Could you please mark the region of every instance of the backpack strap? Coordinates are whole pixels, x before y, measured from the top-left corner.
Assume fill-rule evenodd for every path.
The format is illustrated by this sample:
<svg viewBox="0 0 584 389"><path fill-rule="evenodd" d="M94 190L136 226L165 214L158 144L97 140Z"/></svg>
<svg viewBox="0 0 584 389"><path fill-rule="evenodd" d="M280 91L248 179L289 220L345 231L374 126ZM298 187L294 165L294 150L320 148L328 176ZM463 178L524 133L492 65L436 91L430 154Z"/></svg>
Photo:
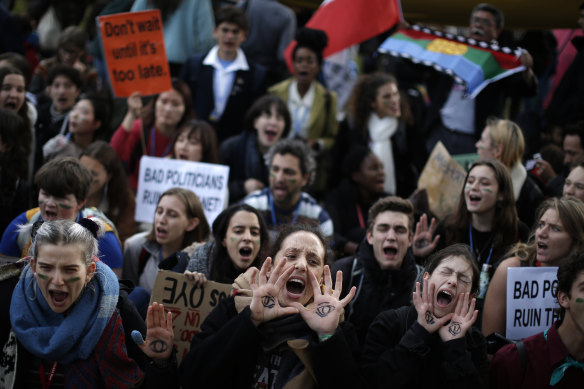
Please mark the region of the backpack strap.
<svg viewBox="0 0 584 389"><path fill-rule="evenodd" d="M140 277L143 272L149 256L149 253L147 252L145 248L142 248L139 256L138 269L138 277Z"/></svg>
<svg viewBox="0 0 584 389"><path fill-rule="evenodd" d="M521 364L522 377L521 382L525 382L524 381L527 365L527 354L525 348L524 342L522 340L515 343L517 349Z"/></svg>

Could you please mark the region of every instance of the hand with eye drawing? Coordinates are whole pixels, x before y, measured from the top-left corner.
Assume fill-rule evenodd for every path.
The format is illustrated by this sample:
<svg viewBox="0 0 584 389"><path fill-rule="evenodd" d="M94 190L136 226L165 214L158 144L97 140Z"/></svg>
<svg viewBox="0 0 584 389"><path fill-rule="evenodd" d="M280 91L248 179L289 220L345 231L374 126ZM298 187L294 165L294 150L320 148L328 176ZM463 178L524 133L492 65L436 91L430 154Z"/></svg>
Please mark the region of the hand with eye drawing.
<svg viewBox="0 0 584 389"><path fill-rule="evenodd" d="M256 280L257 269L252 275L251 287L253 292L252 301L250 305L251 315L251 319L255 326L268 321L272 320L281 316L298 313L298 309L291 307L281 307L278 301L278 296L283 288L284 288L288 278L294 270L294 266L289 266L285 271L284 268L286 261L282 259L273 269L268 279L268 271L272 264L272 259L268 257L261 268L258 279Z"/></svg>
<svg viewBox="0 0 584 389"><path fill-rule="evenodd" d="M351 301L355 294L356 288L352 287L348 294L341 300L339 300L342 287L342 271L337 271L335 284L333 287L331 274L329 266L325 264L324 271L324 292L321 292L320 284L312 271L308 272L308 280L312 284L314 300L313 304L308 308L297 302L292 305L297 308L301 316L311 329L317 333L319 337L326 336L334 334L339 322L339 318L344 307Z"/></svg>
<svg viewBox="0 0 584 389"><path fill-rule="evenodd" d="M420 291L420 283L416 281L416 290L413 294L413 302L418 314L417 322L430 333L433 333L439 330L444 324L450 320L453 314L451 313L439 318L434 315L433 302L435 287L433 283L429 285L428 278L424 278L424 286L422 291Z"/></svg>
<svg viewBox="0 0 584 389"><path fill-rule="evenodd" d="M132 337L142 351L150 358L156 360L167 360L171 355L173 344L173 340L174 336L172 324L172 312L165 313L163 305L155 302L148 307L146 321L147 329L146 340L141 339L141 335L135 331L132 333Z"/></svg>
<svg viewBox="0 0 584 389"><path fill-rule="evenodd" d="M420 218L416 226L412 247L413 254L417 257L425 257L431 254L436 248L440 238L440 234L433 238L433 236L436 226L435 227L436 221L433 217L429 227L428 224L428 216L424 213Z"/></svg>
<svg viewBox="0 0 584 389"><path fill-rule="evenodd" d="M476 299L474 298L470 299L470 294L468 293L461 293L458 300L455 310L449 323L439 329L439 334L443 342L464 337L469 329L475 322L478 316L478 310L475 310Z"/></svg>

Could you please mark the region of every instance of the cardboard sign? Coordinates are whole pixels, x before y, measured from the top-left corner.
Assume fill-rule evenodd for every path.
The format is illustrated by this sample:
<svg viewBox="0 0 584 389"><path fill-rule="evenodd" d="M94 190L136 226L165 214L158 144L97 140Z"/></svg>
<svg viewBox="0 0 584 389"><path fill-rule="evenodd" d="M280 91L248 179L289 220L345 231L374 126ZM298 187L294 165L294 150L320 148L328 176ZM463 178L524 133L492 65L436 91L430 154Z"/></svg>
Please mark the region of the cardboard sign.
<svg viewBox="0 0 584 389"><path fill-rule="evenodd" d="M538 267L527 268L515 267L508 268L507 285L506 337L513 340L519 340L546 330L559 318L558 310L559 306L556 300L557 286L557 267Z"/></svg>
<svg viewBox="0 0 584 389"><path fill-rule="evenodd" d="M452 212L457 205L466 174L465 169L452 158L442 143L438 142L434 148L430 156L418 181L418 189L426 188L430 210L440 219Z"/></svg>
<svg viewBox="0 0 584 389"><path fill-rule="evenodd" d="M179 363L189 350L192 339L200 330L200 326L219 301L231 295L232 285L208 281L204 287L198 288L181 273L159 270L157 276L151 296L150 303L155 302L163 304L166 310L172 312L173 320L174 342L178 349L177 358Z"/></svg>
<svg viewBox="0 0 584 389"><path fill-rule="evenodd" d="M158 200L161 194L168 189L174 187L179 187L193 191L201 201L206 218L210 226L221 211L225 208L227 198L229 167L224 165L212 164L146 156L142 156L140 166L136 204L135 221L152 223Z"/></svg>
<svg viewBox="0 0 584 389"><path fill-rule="evenodd" d="M170 73L164 44L163 29L160 13L158 9L145 11L115 14L97 17L97 22L103 45L103 51L113 92L116 97L127 97L137 91L144 95L157 94L171 89Z"/></svg>

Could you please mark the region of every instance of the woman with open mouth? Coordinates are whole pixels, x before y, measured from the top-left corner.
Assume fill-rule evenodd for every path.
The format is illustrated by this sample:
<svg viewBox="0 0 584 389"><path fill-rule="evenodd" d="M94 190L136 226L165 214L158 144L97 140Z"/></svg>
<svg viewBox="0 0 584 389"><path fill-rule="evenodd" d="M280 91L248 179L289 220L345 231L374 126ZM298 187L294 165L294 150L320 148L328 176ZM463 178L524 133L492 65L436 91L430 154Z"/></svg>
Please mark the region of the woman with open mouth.
<svg viewBox="0 0 584 389"><path fill-rule="evenodd" d="M479 330L472 326L478 315L475 305L479 281L479 271L474 258L467 245L461 244L454 244L432 255L426 264L422 290L419 281L413 294L413 305L380 313L369 328L363 352L363 375L368 384L367 388L486 388L488 381L488 364L485 339Z"/></svg>
<svg viewBox="0 0 584 389"><path fill-rule="evenodd" d="M98 237L105 233L104 224L96 218L82 219L77 223L70 220L59 220L36 223L32 228L33 241L29 251L29 261L22 260L12 265L12 272L9 278L6 266L2 268L3 307L9 308L9 312L2 312L0 341L4 346L0 354L3 387L34 388L60 387L107 388L135 387L143 380L143 374L137 362L129 356L124 343L124 329L121 323L136 323L140 320L134 309L130 311L116 307L121 296L117 278L110 268L98 259ZM125 316L134 313L135 317Z"/></svg>
<svg viewBox="0 0 584 389"><path fill-rule="evenodd" d="M417 225L412 247L415 257L424 258L437 249L443 248L454 243L464 243L469 245L481 272L481 279L479 291L477 295L477 309L481 312L487 290L496 266L511 246L518 241L526 241L528 237L528 227L518 219L513 194L511 179L505 166L497 160L473 162L468 172L461 191L458 204L453 214L447 216L436 229L434 219L428 227L428 219L424 214ZM479 317L479 327L481 322Z"/></svg>
<svg viewBox="0 0 584 389"><path fill-rule="evenodd" d="M270 87L268 91L285 101L291 116L291 129L287 137L305 140L307 145L317 153L317 169L315 181L312 186L315 193L319 194L325 190L329 163L326 153L333 145L338 128L336 116L337 112L337 93L328 90L317 80L323 64L323 53L328 43L328 37L324 31L304 27L298 30L296 37L296 45L293 49L292 56L293 77L287 79Z"/></svg>
<svg viewBox="0 0 584 389"><path fill-rule="evenodd" d="M357 344L350 327L342 321L343 308L354 297L354 287L345 299L339 300L340 288L334 288L342 283L342 272L337 273L334 284L326 259L327 245L318 229L295 224L282 231L273 245L271 257L267 258L260 270L253 267L234 281L234 296L221 300L202 325L201 332L194 337L189 352L182 361L178 375L182 388L219 387L223 388L278 387L320 388L325 387L360 387L360 376L352 352ZM172 370L160 370L158 379L172 388L178 387L177 376ZM153 320L148 331L168 327L169 315L161 320ZM168 347L162 358L168 358L172 347Z"/></svg>
<svg viewBox="0 0 584 389"><path fill-rule="evenodd" d="M551 198L542 203L536 212L537 224L529 243L525 244L521 243L516 245L511 252L511 257L500 263L495 272L485 300L484 313L482 327L483 333L488 336L494 332L504 336L506 331L507 283L507 268L514 267L559 266L570 255L584 248L584 204L576 198L570 196L559 198Z"/></svg>
<svg viewBox="0 0 584 389"><path fill-rule="evenodd" d="M212 163L214 164L219 163L217 139L215 131L207 122L199 120L190 120L179 128L172 144L171 149L172 151L169 157L173 159L196 162Z"/></svg>
<svg viewBox="0 0 584 389"><path fill-rule="evenodd" d="M291 118L286 104L280 97L272 95L265 95L256 100L245 115L244 122L244 131L240 134L229 138L224 141L220 148L221 163L230 166L229 183L229 190L230 202L232 205L254 191L263 189L269 185L268 178L268 168L265 162L265 157L269 149L282 138L286 138L290 130Z"/></svg>
<svg viewBox="0 0 584 389"><path fill-rule="evenodd" d="M140 312L145 318L150 297L159 268L169 270L183 263L183 267L188 261L188 255L181 250L195 242L204 243L208 238L210 230L201 202L195 193L186 189L175 187L166 190L158 199L152 230L136 234L126 240L124 246L122 278L130 280L137 286L129 296Z"/></svg>
<svg viewBox="0 0 584 389"><path fill-rule="evenodd" d="M202 286L209 280L222 283L232 284L238 276L252 266L260 268L261 264L261 259L269 246L269 233L263 217L256 209L246 204L236 204L221 212L214 221L212 227L213 239L201 246L197 247L191 256L184 274L198 286Z"/></svg>
<svg viewBox="0 0 584 389"><path fill-rule="evenodd" d="M61 157L71 157L78 158L81 154L94 140L99 139L103 136L102 132L109 132L107 126L108 120L107 105L104 99L95 95L83 95L75 104L68 114L68 118L67 125L62 127L60 133L46 142L43 146L43 157L45 162L51 159Z"/></svg>

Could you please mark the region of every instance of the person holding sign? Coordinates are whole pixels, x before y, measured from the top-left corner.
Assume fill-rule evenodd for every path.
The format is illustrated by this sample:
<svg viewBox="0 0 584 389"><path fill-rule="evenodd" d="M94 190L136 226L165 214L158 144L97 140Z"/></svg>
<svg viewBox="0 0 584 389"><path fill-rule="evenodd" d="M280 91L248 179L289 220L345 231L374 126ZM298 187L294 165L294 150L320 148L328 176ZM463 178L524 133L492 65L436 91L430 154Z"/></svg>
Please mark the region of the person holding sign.
<svg viewBox="0 0 584 389"><path fill-rule="evenodd" d="M550 328L543 332L522 340L523 356L519 350L520 345L510 344L505 346L496 353L490 365L490 387L494 389L519 388L532 389L547 388L551 387L559 389L566 388L584 388L584 256L583 252L578 252L565 261L559 266L557 274L558 283L557 290L557 298L561 307L560 320L553 324Z"/></svg>
<svg viewBox="0 0 584 389"><path fill-rule="evenodd" d="M363 372L369 388L386 388L390 382L392 388L486 388L488 380L488 365L485 340L479 330L472 326L479 314L475 309L475 296L478 290L479 271L474 258L467 245L454 244L432 255L426 265L422 291L418 281L413 297L413 306L382 312L369 327L363 353Z"/></svg>
<svg viewBox="0 0 584 389"><path fill-rule="evenodd" d="M352 352L356 344L351 325L342 321L343 307L347 305L354 295L354 289L343 299L339 299L342 273L338 272L334 284L326 259L327 247L321 232L311 227L292 225L282 231L272 249L273 256L267 258L260 270L251 268L234 282L235 295L222 300L202 324L200 333L194 337L189 353L185 356L179 369L180 385L184 388L220 387L225 388L258 387L300 387L305 388L360 387L360 375ZM175 376L161 372L157 380L171 387L178 387ZM163 327L167 319L147 325L150 328ZM155 339L170 349L171 345L161 337Z"/></svg>
<svg viewBox="0 0 584 389"><path fill-rule="evenodd" d="M145 316L148 303L155 281L159 266L163 260L174 262L187 261L186 254L179 251L195 242L205 242L208 238L210 229L200 201L194 192L181 188L170 188L161 195L157 204L152 230L136 234L131 237L125 242L124 249L122 278L130 280L137 286L130 295L140 312Z"/></svg>
<svg viewBox="0 0 584 389"><path fill-rule="evenodd" d="M97 218L91 219L42 221L24 228L29 236L32 232L33 238L29 253L29 262L21 261L14 265L12 276L6 278L6 268L2 267L2 310L0 341L4 346L0 354L3 387L36 388L60 387L65 388L124 388L134 387L142 381L143 375L137 362L129 356L124 341L125 337L122 320L130 319L134 326L140 323L136 310L118 310L118 301L121 297L117 278L110 268L98 259L98 238L105 233L105 225Z"/></svg>
<svg viewBox="0 0 584 389"><path fill-rule="evenodd" d="M251 266L260 267L262 256L269 245L269 233L265 222L258 210L246 204L236 204L221 212L213 222L212 231L214 239L197 248L192 255L184 272L186 276L200 286L205 284L208 280L231 284L237 277Z"/></svg>
<svg viewBox="0 0 584 389"><path fill-rule="evenodd" d="M436 247L444 247L454 243L464 243L469 245L481 270L481 279L479 291L477 296L479 313L481 312L487 289L494 272L494 268L512 244L518 241L526 241L529 233L528 228L518 220L513 193L512 183L507 168L501 163L495 160L479 161L472 164L466 177L461 191L458 205L454 213L443 220L436 230L434 238L434 220L428 229L427 217L423 215L417 226L413 246L413 252L416 257L425 257Z"/></svg>
<svg viewBox="0 0 584 389"><path fill-rule="evenodd" d="M486 296L482 326L483 334L488 335L494 333L505 334L506 328L507 290L507 268L512 267L545 266L558 266L572 253L578 252L584 248L584 204L578 199L570 197L548 199L539 207L536 214L538 221L533 240L527 244L520 243L511 250L511 257L500 263L495 272Z"/></svg>
<svg viewBox="0 0 584 389"><path fill-rule="evenodd" d="M155 96L143 110L141 96L137 91L127 99L128 110L121 124L112 137L110 143L120 158L129 174L131 188L136 192L139 172L140 156L145 155L163 157L170 154L172 141L176 135L177 129L193 117L191 94L187 85L173 78L172 89Z"/></svg>

